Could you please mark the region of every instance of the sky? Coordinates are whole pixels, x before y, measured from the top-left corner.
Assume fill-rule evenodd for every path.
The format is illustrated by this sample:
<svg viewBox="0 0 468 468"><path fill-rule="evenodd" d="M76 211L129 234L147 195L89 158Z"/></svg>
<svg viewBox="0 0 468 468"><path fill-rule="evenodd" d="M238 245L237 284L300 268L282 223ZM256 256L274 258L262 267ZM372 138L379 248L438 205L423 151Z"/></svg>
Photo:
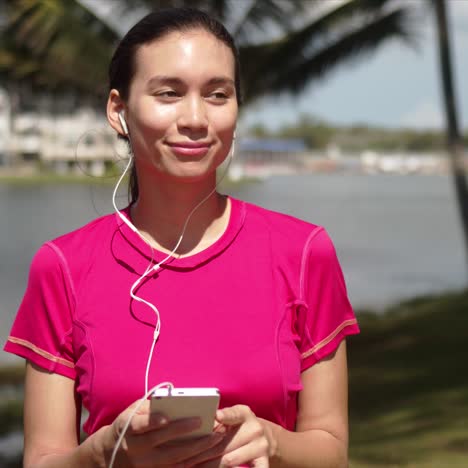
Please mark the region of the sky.
<svg viewBox="0 0 468 468"><path fill-rule="evenodd" d="M419 129L440 129L444 127L444 116L439 75L437 41L434 16L429 5L431 0L400 0L406 4L411 4L418 14L417 35L417 49L397 40L390 40L369 55L342 65L332 71L322 80L305 89L298 97L277 96L260 100L242 111L240 122L241 129L257 123L272 129L295 122L301 114L308 114L334 124L344 125L365 124L395 128L404 127ZM468 0L447 0L452 43L452 56L460 127L468 131L468 61ZM107 0L80 0L84 4L101 13L109 22L113 17L112 12L116 5ZM143 12L136 12L131 19L127 17L125 23L133 23L142 16ZM345 0L327 0L324 4L340 3ZM113 26L122 28L122 18ZM244 4L253 0L236 0Z"/></svg>
<svg viewBox="0 0 468 468"><path fill-rule="evenodd" d="M349 125L359 123L397 128L402 126L418 129L438 129L444 126L443 104L439 76L437 40L434 18L428 4L430 0L405 0L414 4L421 12L419 25L417 50L398 40L391 40L363 59L340 66L325 77L323 81L306 88L297 98L277 97L262 100L248 109L242 117L243 127L258 123L274 129L282 125L295 122L300 114L309 114L335 124ZM451 26L452 54L460 126L468 131L468 0L448 0L449 20Z"/></svg>

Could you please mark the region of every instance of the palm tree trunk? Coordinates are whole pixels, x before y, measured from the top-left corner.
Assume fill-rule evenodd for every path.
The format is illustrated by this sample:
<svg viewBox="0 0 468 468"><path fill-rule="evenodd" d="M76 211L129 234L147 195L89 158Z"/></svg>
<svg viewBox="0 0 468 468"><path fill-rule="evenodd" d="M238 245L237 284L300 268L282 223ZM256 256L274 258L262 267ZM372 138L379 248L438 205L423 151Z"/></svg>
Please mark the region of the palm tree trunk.
<svg viewBox="0 0 468 468"><path fill-rule="evenodd" d="M461 218L465 244L465 252L468 265L468 191L466 178L463 163L463 147L459 130L452 72L451 55L451 49L445 0L435 0L439 50L440 68L446 117L447 133L447 143L451 169Z"/></svg>

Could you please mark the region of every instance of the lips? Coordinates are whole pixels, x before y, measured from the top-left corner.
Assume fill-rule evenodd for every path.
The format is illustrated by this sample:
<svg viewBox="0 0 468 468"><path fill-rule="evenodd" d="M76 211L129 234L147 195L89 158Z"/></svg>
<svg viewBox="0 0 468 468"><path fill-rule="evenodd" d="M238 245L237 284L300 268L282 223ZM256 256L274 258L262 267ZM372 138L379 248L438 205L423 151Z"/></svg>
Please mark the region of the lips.
<svg viewBox="0 0 468 468"><path fill-rule="evenodd" d="M201 156L207 153L211 145L211 144L207 143L189 142L177 142L173 143L168 144L173 152L179 155L186 156Z"/></svg>

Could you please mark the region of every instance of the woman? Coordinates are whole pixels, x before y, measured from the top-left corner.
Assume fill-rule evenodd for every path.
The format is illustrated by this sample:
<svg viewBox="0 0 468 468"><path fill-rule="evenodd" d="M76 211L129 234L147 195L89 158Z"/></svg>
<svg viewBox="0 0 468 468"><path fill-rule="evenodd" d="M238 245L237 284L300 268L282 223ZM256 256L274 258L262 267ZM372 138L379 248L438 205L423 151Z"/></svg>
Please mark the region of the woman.
<svg viewBox="0 0 468 468"><path fill-rule="evenodd" d="M32 262L28 287L5 349L28 359L25 392L25 467L107 466L118 437L132 409L147 387L167 380L179 387L219 387L222 408L217 414L218 432L198 440L179 442L174 439L197 428L197 418L171 422L163 415L151 414L147 401L133 418L117 453L115 467L144 467L181 465L226 466L250 465L347 467L347 374L345 336L359 332L333 246L325 231L320 227L227 197L216 192L216 169L228 156L234 137L240 97L238 55L232 40L222 25L193 9L174 9L148 15L124 37L111 62L107 117L112 128L129 142L133 155L132 204L120 213L102 217L79 229L43 245ZM90 412L84 428L90 436L79 445L78 433L81 404ZM174 255L157 268L147 268L166 259L186 229ZM159 325L161 330L152 354L149 350ZM146 304L130 298L129 289L135 292Z"/></svg>

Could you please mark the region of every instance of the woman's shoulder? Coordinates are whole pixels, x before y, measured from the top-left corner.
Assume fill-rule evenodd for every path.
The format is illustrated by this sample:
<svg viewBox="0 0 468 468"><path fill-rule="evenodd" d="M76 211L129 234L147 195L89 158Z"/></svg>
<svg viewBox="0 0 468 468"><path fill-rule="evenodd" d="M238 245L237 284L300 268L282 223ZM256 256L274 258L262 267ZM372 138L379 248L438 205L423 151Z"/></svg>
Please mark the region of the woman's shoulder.
<svg viewBox="0 0 468 468"><path fill-rule="evenodd" d="M245 220L243 228L247 238L254 242L257 248L261 245L272 250L278 260L283 259L289 262L293 261L303 263L310 255L316 259L321 258L325 260L334 257L335 253L333 242L323 226L303 220L291 215L264 208L248 202L241 202L245 211Z"/></svg>
<svg viewBox="0 0 468 468"><path fill-rule="evenodd" d="M100 238L104 238L112 234L118 226L116 222L116 217L115 213L110 213L96 218L81 226L46 242L48 244L52 244L62 248L66 248L70 246L76 247L81 246L88 248L90 247L89 243L94 243L99 242Z"/></svg>
<svg viewBox="0 0 468 468"><path fill-rule="evenodd" d="M274 235L283 236L287 237L292 240L307 239L313 232L317 233L325 229L322 226L303 220L292 215L269 209L247 202L243 202L246 212L246 221L250 224L252 228L259 229L264 229L268 232Z"/></svg>
<svg viewBox="0 0 468 468"><path fill-rule="evenodd" d="M95 257L102 250L104 246L112 237L118 227L114 214L108 214L97 218L76 229L44 242L37 251L32 262L32 268L36 265L40 266L41 270L51 270L63 267L63 265L70 267L74 265L82 264Z"/></svg>

